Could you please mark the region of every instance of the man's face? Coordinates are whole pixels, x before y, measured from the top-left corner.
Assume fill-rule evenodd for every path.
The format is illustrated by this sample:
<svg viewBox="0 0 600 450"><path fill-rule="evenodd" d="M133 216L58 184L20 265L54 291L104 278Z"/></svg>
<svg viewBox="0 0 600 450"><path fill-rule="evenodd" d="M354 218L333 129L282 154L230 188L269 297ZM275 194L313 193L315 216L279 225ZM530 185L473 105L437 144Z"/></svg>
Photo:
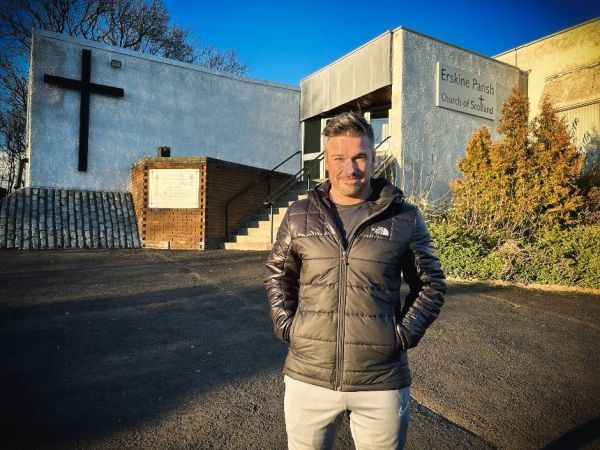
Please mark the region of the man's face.
<svg viewBox="0 0 600 450"><path fill-rule="evenodd" d="M374 163L373 151L369 138L365 135L355 136L342 135L327 138L326 145L325 165L329 173L329 179L332 185L331 194L334 202L342 204L351 204L366 200L371 193L370 179Z"/></svg>

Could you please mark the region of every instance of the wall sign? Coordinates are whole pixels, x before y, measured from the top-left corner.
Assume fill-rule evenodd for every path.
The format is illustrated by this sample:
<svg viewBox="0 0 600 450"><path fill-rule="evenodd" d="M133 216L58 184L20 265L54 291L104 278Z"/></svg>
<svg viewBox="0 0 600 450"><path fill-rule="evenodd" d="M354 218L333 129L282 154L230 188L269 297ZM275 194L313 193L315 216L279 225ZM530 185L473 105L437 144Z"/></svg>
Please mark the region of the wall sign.
<svg viewBox="0 0 600 450"><path fill-rule="evenodd" d="M183 208L185 209L198 208L199 188L199 169L149 169L149 208Z"/></svg>
<svg viewBox="0 0 600 450"><path fill-rule="evenodd" d="M482 75L478 75L438 62L437 65L437 85L436 106L458 111L492 120L494 120L497 113L496 108L496 82L490 78Z"/></svg>

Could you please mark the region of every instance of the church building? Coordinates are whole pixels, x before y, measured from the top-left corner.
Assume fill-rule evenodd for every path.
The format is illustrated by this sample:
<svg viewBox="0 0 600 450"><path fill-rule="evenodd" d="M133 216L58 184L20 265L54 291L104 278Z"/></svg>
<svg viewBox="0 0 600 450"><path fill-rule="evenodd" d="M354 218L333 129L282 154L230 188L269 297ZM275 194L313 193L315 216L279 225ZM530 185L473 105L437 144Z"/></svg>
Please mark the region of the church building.
<svg viewBox="0 0 600 450"><path fill-rule="evenodd" d="M449 197L448 182L460 176L456 163L464 153L469 135L477 128L487 126L497 139L496 122L502 105L515 85L529 97L531 117L537 115L542 97L547 95L573 130L575 140L582 152L590 153L599 145L600 109L600 19L595 19L489 58L403 27L387 32L311 75L301 81L300 113L303 141L303 164L312 164L313 157L324 149L324 141L320 135L328 118L343 110L356 109L362 110L375 129L377 142L383 142L378 151L378 160L383 161L390 155L391 169L387 175L408 195L436 203ZM315 170L325 176L322 161Z"/></svg>
<svg viewBox="0 0 600 450"><path fill-rule="evenodd" d="M264 196L275 191L274 179L281 183L296 173L301 181L320 180L327 177L321 157L325 145L321 134L328 120L341 111L360 110L376 130L377 175L384 175L407 194L407 197L437 205L450 199L449 181L460 176L457 163L464 153L468 137L477 128L488 126L494 138L501 106L516 85L528 95L532 118L547 95L567 121L579 150L588 155L597 154L600 140L600 17L507 51L492 58L401 26L384 33L301 80L298 87L229 74L47 31L34 30L30 62L25 189L35 194L30 205L11 200L0 208L0 248L23 245L13 236L20 225L11 218L23 209L34 215L35 202L47 202L39 207L58 220L57 204L76 214L95 203L96 220L116 214L113 229L128 230L115 242L132 242L127 233L135 233L136 221L142 246L152 241L144 231L168 229L154 213L161 210L196 208L202 218L198 224L193 214L184 221L197 234L192 248L203 248L209 240L213 246L228 240L232 230L251 219L253 209L260 209ZM168 200L185 194L175 188L177 178L159 177L159 169L193 170L184 176L193 181L198 198ZM101 248L100 230L91 220L89 241L85 240L85 212L80 220L68 220L69 211L62 222L82 225L81 238L75 233L76 246L94 246L95 235ZM147 191L152 181L163 183L163 191ZM97 193L118 193L112 203ZM174 240L156 238L168 248ZM116 226L120 216L130 225ZM271 238L277 225L271 220Z"/></svg>

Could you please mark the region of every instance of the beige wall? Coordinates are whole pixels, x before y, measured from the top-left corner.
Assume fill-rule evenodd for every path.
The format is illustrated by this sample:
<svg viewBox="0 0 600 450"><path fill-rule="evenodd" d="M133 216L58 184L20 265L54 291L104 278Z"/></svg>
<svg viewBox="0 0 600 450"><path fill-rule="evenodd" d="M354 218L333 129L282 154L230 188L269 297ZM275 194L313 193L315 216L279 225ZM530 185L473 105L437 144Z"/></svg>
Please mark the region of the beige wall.
<svg viewBox="0 0 600 450"><path fill-rule="evenodd" d="M600 102L600 18L599 18L557 33L495 56L495 59L514 65L525 71L529 71L528 84L528 92L532 117L538 114L540 102L543 96L547 94L558 109L564 110L592 103Z"/></svg>
<svg viewBox="0 0 600 450"><path fill-rule="evenodd" d="M558 113L565 118L567 123L571 128L574 143L577 147L579 151L589 156L590 159L598 158L597 152L600 147L600 102L586 105L580 107L572 108Z"/></svg>

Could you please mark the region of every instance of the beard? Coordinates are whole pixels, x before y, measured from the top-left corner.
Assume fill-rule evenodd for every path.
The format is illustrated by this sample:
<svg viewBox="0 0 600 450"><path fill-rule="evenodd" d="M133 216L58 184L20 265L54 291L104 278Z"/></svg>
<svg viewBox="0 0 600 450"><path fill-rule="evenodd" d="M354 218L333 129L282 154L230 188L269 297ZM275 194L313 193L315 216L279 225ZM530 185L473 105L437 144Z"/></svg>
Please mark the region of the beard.
<svg viewBox="0 0 600 450"><path fill-rule="evenodd" d="M349 197L357 197L367 188L369 184L368 180L364 178L364 174L358 174L351 177L337 178L333 184L333 188L339 192L343 195Z"/></svg>

